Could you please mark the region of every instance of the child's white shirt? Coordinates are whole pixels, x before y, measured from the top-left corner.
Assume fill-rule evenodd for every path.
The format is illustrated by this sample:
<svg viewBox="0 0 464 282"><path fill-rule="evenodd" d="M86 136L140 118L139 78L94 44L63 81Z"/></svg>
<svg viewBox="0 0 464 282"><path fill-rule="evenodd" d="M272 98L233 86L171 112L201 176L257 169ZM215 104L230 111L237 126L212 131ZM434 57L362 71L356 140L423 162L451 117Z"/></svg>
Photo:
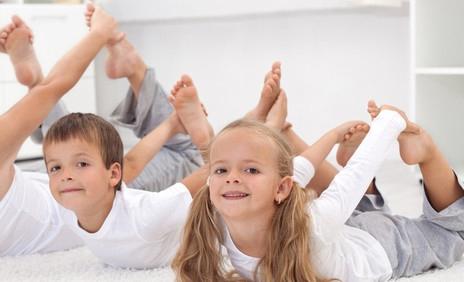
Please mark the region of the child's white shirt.
<svg viewBox="0 0 464 282"><path fill-rule="evenodd" d="M311 255L313 266L319 275L324 278L336 278L346 282L375 281L386 281L391 277L392 268L386 253L378 241L365 231L344 225L355 209L384 159L389 149L406 126L404 119L395 111L383 110L373 122L370 131L343 170L339 172L330 185L320 196L309 204L308 209L311 220ZM244 278L253 279L254 272L259 259L245 255L236 247L225 225L224 243L233 266ZM314 174L314 169L309 161L301 158L298 162L294 162L295 170L299 170L301 174L306 174L306 181L298 183L304 188Z"/></svg>
<svg viewBox="0 0 464 282"><path fill-rule="evenodd" d="M48 252L68 249L79 246L86 245L98 257L105 263L116 267L133 268L149 268L167 266L174 256L180 241L180 234L187 216L192 198L187 188L183 184L178 183L158 193L126 188L124 184L121 191L117 191L112 208L104 223L97 233L89 233L79 227L77 219L73 212L64 208L55 201L50 192L47 174L22 172L19 168L15 167L15 178L9 190L0 203L0 256L6 256Z"/></svg>
<svg viewBox="0 0 464 282"><path fill-rule="evenodd" d="M192 198L188 189L182 183L178 183L158 193L127 188L123 186L121 190L117 192L112 208L101 228L95 233L89 233L79 227L77 219L74 213L72 219L66 221L83 240L86 246L102 261L107 264L118 267L141 269L168 266L173 258L180 243L182 230L186 220Z"/></svg>
<svg viewBox="0 0 464 282"><path fill-rule="evenodd" d="M69 212L57 204L50 192L48 176L42 173L23 172L17 167L15 167L15 175L12 183L7 193L0 202L0 256L13 256L56 251L69 249L83 245L82 240L72 232L71 228L65 225L62 215Z"/></svg>

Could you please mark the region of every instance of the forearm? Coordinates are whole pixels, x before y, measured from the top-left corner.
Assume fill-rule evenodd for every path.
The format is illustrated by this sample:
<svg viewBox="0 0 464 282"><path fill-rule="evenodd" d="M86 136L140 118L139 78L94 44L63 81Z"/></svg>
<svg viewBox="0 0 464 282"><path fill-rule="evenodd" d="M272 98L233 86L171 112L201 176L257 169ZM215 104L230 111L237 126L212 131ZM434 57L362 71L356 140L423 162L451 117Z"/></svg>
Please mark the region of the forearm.
<svg viewBox="0 0 464 282"><path fill-rule="evenodd" d="M175 135L173 128L168 119L167 119L143 138L125 155L124 159L123 180L128 183L135 179L143 170L144 168L154 157L158 153L165 143Z"/></svg>
<svg viewBox="0 0 464 282"><path fill-rule="evenodd" d="M337 142L338 136L335 131L331 130L325 134L317 141L299 155L307 159L311 162L317 172L321 164L326 158Z"/></svg>
<svg viewBox="0 0 464 282"><path fill-rule="evenodd" d="M188 189L193 197L194 197L197 192L206 184L209 174L209 168L208 164L206 164L185 178L181 181Z"/></svg>

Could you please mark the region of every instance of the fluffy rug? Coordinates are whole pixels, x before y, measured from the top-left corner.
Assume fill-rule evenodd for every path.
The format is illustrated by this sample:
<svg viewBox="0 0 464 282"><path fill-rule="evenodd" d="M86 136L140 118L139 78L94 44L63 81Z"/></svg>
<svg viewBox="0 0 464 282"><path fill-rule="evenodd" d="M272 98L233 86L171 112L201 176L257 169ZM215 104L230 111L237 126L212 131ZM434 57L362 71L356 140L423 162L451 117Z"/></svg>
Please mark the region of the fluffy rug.
<svg viewBox="0 0 464 282"><path fill-rule="evenodd" d="M64 281L68 282L79 281L174 281L174 276L171 270L168 268L138 271L119 269L105 266L98 261L90 252L87 248L83 247L72 250L42 255L34 255L19 257L8 257L0 258L0 281L32 281L36 282L43 281ZM409 278L403 278L396 281L405 282L424 282L428 281L441 282L459 282L463 281L464 267L464 260L462 260L449 269L433 271L424 274Z"/></svg>

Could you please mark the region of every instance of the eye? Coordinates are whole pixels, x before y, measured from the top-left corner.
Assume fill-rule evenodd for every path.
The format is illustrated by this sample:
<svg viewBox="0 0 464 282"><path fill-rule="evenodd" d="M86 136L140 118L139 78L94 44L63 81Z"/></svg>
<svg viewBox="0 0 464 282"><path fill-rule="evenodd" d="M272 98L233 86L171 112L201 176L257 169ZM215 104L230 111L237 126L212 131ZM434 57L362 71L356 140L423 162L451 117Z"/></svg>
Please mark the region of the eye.
<svg viewBox="0 0 464 282"><path fill-rule="evenodd" d="M50 174L57 172L61 167L59 166L51 166L48 171L49 171Z"/></svg>
<svg viewBox="0 0 464 282"><path fill-rule="evenodd" d="M90 165L86 162L78 162L77 165L77 167L83 168L88 166Z"/></svg>
<svg viewBox="0 0 464 282"><path fill-rule="evenodd" d="M218 174L219 175L224 173L228 171L227 170L223 168L218 168L214 170L214 174Z"/></svg>
<svg viewBox="0 0 464 282"><path fill-rule="evenodd" d="M245 172L252 174L259 174L260 172L258 169L254 168L249 168L245 169Z"/></svg>

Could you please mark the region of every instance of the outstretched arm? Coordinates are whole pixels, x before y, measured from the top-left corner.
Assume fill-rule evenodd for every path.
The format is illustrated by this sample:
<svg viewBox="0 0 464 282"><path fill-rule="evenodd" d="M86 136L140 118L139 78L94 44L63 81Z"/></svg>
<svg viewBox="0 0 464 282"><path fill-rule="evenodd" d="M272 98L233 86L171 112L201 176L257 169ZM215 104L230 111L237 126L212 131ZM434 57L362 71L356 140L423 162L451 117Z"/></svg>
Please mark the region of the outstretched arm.
<svg viewBox="0 0 464 282"><path fill-rule="evenodd" d="M90 32L82 39L66 54L61 58L53 68L45 79L30 90L28 94L24 97L7 112L0 117L0 146L2 149L0 153L0 200L6 194L13 179L14 174L13 163L20 148L25 139L38 127L61 97L75 85L98 52L105 44L116 29L116 23L112 18L98 7L92 19L93 23Z"/></svg>
<svg viewBox="0 0 464 282"><path fill-rule="evenodd" d="M175 111L170 116L157 127L139 141L124 157L124 161L123 180L128 183L135 179L143 170L144 168L160 150L164 144L176 134L179 133L186 133Z"/></svg>

